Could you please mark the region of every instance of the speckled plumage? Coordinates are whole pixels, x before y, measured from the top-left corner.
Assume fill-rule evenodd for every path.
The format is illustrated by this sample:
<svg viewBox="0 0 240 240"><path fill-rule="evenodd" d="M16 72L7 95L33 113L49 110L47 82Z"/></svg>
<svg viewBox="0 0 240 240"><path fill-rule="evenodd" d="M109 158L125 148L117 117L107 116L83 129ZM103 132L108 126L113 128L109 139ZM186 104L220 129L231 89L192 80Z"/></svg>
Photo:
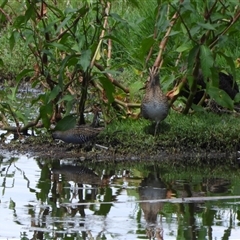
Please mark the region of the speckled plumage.
<svg viewBox="0 0 240 240"><path fill-rule="evenodd" d="M168 100L166 96L162 91L160 87L159 76L157 69L153 67L153 68L149 69L149 80L147 83L146 88L146 92L141 104L141 113L144 118L156 122L155 131L154 135L156 135L157 130L159 122L163 120L167 117L169 111L169 107Z"/></svg>
<svg viewBox="0 0 240 240"><path fill-rule="evenodd" d="M57 131L53 132L52 137L55 139L59 139L67 143L80 144L82 144L92 140L93 139L99 134L102 129L103 128L94 128L91 126L78 126L78 127L64 131Z"/></svg>
<svg viewBox="0 0 240 240"><path fill-rule="evenodd" d="M104 129L100 127L99 126L99 113L97 109L95 109L94 112L94 116L93 121L91 125L81 125L71 129L64 131L56 131L52 133L53 140L54 139L59 139L67 143L80 144L82 144L92 140Z"/></svg>

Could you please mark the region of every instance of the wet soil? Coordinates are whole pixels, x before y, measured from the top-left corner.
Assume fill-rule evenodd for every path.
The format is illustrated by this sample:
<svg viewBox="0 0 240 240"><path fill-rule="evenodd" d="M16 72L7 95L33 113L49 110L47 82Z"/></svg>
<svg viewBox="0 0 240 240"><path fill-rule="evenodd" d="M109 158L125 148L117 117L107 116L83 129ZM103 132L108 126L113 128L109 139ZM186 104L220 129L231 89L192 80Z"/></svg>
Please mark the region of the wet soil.
<svg viewBox="0 0 240 240"><path fill-rule="evenodd" d="M79 145L67 144L61 141L55 141L50 138L36 137L26 137L19 140L13 140L9 143L0 143L0 152L5 153L7 152L13 155L23 154L51 160L68 159L79 161L85 161L100 162L104 161L108 162L123 161L135 161L142 162L155 161L165 163L163 164L180 165L184 166L187 165L210 165L214 166L219 165L238 165L238 151L233 150L220 151L216 149L211 150L207 149L180 147L160 147L156 145L154 146L142 146L131 144L125 144L125 145L115 141L105 142L98 139L93 143L87 143L83 145Z"/></svg>

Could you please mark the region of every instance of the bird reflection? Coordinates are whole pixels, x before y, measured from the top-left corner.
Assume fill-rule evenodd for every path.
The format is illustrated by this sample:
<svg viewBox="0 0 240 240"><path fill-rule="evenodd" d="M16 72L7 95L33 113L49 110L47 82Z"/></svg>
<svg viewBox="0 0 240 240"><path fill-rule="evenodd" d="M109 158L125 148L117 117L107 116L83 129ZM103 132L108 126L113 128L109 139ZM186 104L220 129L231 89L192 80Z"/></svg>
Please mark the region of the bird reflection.
<svg viewBox="0 0 240 240"><path fill-rule="evenodd" d="M159 226L157 222L157 217L159 212L163 207L163 202L151 202L151 200L164 199L165 199L167 195L167 191L166 186L159 177L155 174L149 173L148 177L143 180L140 185L138 191L139 189L139 194L140 200L149 200L149 202L142 202L141 201L140 206L144 213L144 217L147 223L146 233L149 239L159 239L159 240L163 239L162 225Z"/></svg>
<svg viewBox="0 0 240 240"><path fill-rule="evenodd" d="M208 192L216 194L221 194L225 193L229 191L230 184L231 184L229 180L222 178L204 178L202 182L202 189L204 192Z"/></svg>
<svg viewBox="0 0 240 240"><path fill-rule="evenodd" d="M65 180L68 181L72 181L76 183L93 184L100 185L101 183L101 177L97 175L94 171L84 166L78 166L66 165L60 166L62 167L52 169L53 174L59 174L63 175Z"/></svg>

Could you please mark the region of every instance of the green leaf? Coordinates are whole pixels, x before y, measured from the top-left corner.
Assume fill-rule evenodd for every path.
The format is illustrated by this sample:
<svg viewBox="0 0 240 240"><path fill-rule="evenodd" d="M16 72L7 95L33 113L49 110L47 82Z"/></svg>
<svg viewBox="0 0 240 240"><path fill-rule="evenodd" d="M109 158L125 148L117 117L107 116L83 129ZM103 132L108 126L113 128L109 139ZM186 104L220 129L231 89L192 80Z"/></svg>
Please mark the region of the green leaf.
<svg viewBox="0 0 240 240"><path fill-rule="evenodd" d="M66 95L58 101L58 104L64 101L70 102L69 101L75 100L75 96L73 95L68 95L70 94Z"/></svg>
<svg viewBox="0 0 240 240"><path fill-rule="evenodd" d="M118 22L120 22L126 24L127 24L127 21L120 17L121 16L115 13L111 13L108 15Z"/></svg>
<svg viewBox="0 0 240 240"><path fill-rule="evenodd" d="M196 112L204 112L205 110L202 106L194 104L195 103L192 103L191 108Z"/></svg>
<svg viewBox="0 0 240 240"><path fill-rule="evenodd" d="M65 106L65 112L64 116L65 116L69 115L73 108L74 102L75 104L75 99L70 100L72 101L67 101L66 105Z"/></svg>
<svg viewBox="0 0 240 240"><path fill-rule="evenodd" d="M211 87L208 83L207 90L207 92L210 96L213 99L220 105L223 107L227 108L231 110L232 110L234 106L234 102L233 101L228 94L224 91L219 89L219 88L212 86Z"/></svg>
<svg viewBox="0 0 240 240"><path fill-rule="evenodd" d="M43 124L45 128L49 129L51 123L51 119L53 112L53 107L51 103L44 105L40 107L40 116L42 120Z"/></svg>
<svg viewBox="0 0 240 240"><path fill-rule="evenodd" d="M222 52L218 52L219 55L225 58L225 59L227 63L226 65L230 66L232 77L233 75L233 79L236 79L236 70L234 61L233 57L230 57L226 55Z"/></svg>
<svg viewBox="0 0 240 240"><path fill-rule="evenodd" d="M4 65L4 63L1 57L0 60L0 66L3 67Z"/></svg>
<svg viewBox="0 0 240 240"><path fill-rule="evenodd" d="M33 4L29 4L29 5L25 13L25 23L31 18L35 18L36 14L35 15L35 10L33 6Z"/></svg>
<svg viewBox="0 0 240 240"><path fill-rule="evenodd" d="M19 29L25 22L25 16L21 15L20 15L16 17L14 22L13 23L13 27L17 29Z"/></svg>
<svg viewBox="0 0 240 240"><path fill-rule="evenodd" d="M0 6L2 9L3 9L6 4L7 4L8 0L4 0Z"/></svg>
<svg viewBox="0 0 240 240"><path fill-rule="evenodd" d="M100 77L99 79L106 93L107 99L108 97L108 102L111 103L114 101L113 93L115 92L115 89L113 84L109 80L104 77Z"/></svg>
<svg viewBox="0 0 240 240"><path fill-rule="evenodd" d="M59 18L64 18L64 13L57 7L53 5L51 5L48 3L47 7L51 10L57 15L58 15Z"/></svg>
<svg viewBox="0 0 240 240"><path fill-rule="evenodd" d="M58 122L55 128L55 130L59 130L64 131L75 127L76 125L76 123L77 117L72 115L69 115L65 117Z"/></svg>
<svg viewBox="0 0 240 240"><path fill-rule="evenodd" d="M79 63L82 67L84 72L86 71L90 64L91 58L91 50L83 50L80 57Z"/></svg>
<svg viewBox="0 0 240 240"><path fill-rule="evenodd" d="M15 37L16 31L13 31L9 39L10 52L11 51L12 51L15 45L16 41L15 42Z"/></svg>
<svg viewBox="0 0 240 240"><path fill-rule="evenodd" d="M175 50L178 52L190 51L188 50L193 46L188 42L186 43L184 43Z"/></svg>
<svg viewBox="0 0 240 240"><path fill-rule="evenodd" d="M69 52L71 50L69 46L68 45L55 42L51 42L53 43L49 43L46 45L52 47L56 48L61 51Z"/></svg>
<svg viewBox="0 0 240 240"><path fill-rule="evenodd" d="M25 69L23 70L17 75L16 80L17 83L21 81L23 78L23 77L28 75L28 73L30 73L34 71L33 69Z"/></svg>
<svg viewBox="0 0 240 240"><path fill-rule="evenodd" d="M150 36L142 40L140 50L139 55L144 58L145 56L145 55L153 45L155 42L155 38L154 40L153 36Z"/></svg>
<svg viewBox="0 0 240 240"><path fill-rule="evenodd" d="M22 121L24 124L25 126L28 122L28 119L26 114L22 111L20 110L19 112L19 109L14 112L18 120Z"/></svg>
<svg viewBox="0 0 240 240"><path fill-rule="evenodd" d="M201 67L203 74L204 78L208 78L211 74L211 68L213 67L214 61L213 56L211 51L207 46L203 45L201 45L200 48L200 57Z"/></svg>
<svg viewBox="0 0 240 240"><path fill-rule="evenodd" d="M50 93L48 101L48 103L55 99L61 91L61 89L59 85L56 85Z"/></svg>
<svg viewBox="0 0 240 240"><path fill-rule="evenodd" d="M237 93L234 99L234 101L235 103L239 103L240 101L240 93Z"/></svg>
<svg viewBox="0 0 240 240"><path fill-rule="evenodd" d="M123 42L121 41L120 40L120 39L111 35L106 35L102 38L107 40L110 39L120 44L120 45L125 47Z"/></svg>
<svg viewBox="0 0 240 240"><path fill-rule="evenodd" d="M188 57L188 68L191 73L192 67L193 69L194 64L196 61L196 57L198 53L199 49L199 45L195 45L190 51Z"/></svg>
<svg viewBox="0 0 240 240"><path fill-rule="evenodd" d="M61 25L60 23L57 29L57 32L60 32L65 26L71 18L71 16L69 16L65 18L61 23Z"/></svg>
<svg viewBox="0 0 240 240"><path fill-rule="evenodd" d="M201 23L197 22L198 25L208 30L211 30L216 31L215 27L211 24L209 23Z"/></svg>

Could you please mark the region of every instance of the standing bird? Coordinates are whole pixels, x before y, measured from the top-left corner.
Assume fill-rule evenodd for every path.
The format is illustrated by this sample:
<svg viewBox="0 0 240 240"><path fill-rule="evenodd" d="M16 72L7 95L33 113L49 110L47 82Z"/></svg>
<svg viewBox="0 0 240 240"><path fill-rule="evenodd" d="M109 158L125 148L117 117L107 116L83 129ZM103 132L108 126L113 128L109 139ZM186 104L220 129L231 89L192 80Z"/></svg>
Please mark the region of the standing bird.
<svg viewBox="0 0 240 240"><path fill-rule="evenodd" d="M62 131L54 131L52 135L53 139L59 139L67 143L80 144L82 144L92 140L101 132L103 128L102 127L98 127L99 123L99 114L97 110L95 113L94 111L94 116L93 121L91 125L81 125L77 127L68 130Z"/></svg>
<svg viewBox="0 0 240 240"><path fill-rule="evenodd" d="M157 132L159 122L163 120L167 117L169 111L169 107L168 100L166 96L162 91L160 87L159 74L157 68L153 67L149 70L149 80L146 85L146 92L141 104L141 112L143 117L152 121L155 121L156 123L154 135L155 136Z"/></svg>

